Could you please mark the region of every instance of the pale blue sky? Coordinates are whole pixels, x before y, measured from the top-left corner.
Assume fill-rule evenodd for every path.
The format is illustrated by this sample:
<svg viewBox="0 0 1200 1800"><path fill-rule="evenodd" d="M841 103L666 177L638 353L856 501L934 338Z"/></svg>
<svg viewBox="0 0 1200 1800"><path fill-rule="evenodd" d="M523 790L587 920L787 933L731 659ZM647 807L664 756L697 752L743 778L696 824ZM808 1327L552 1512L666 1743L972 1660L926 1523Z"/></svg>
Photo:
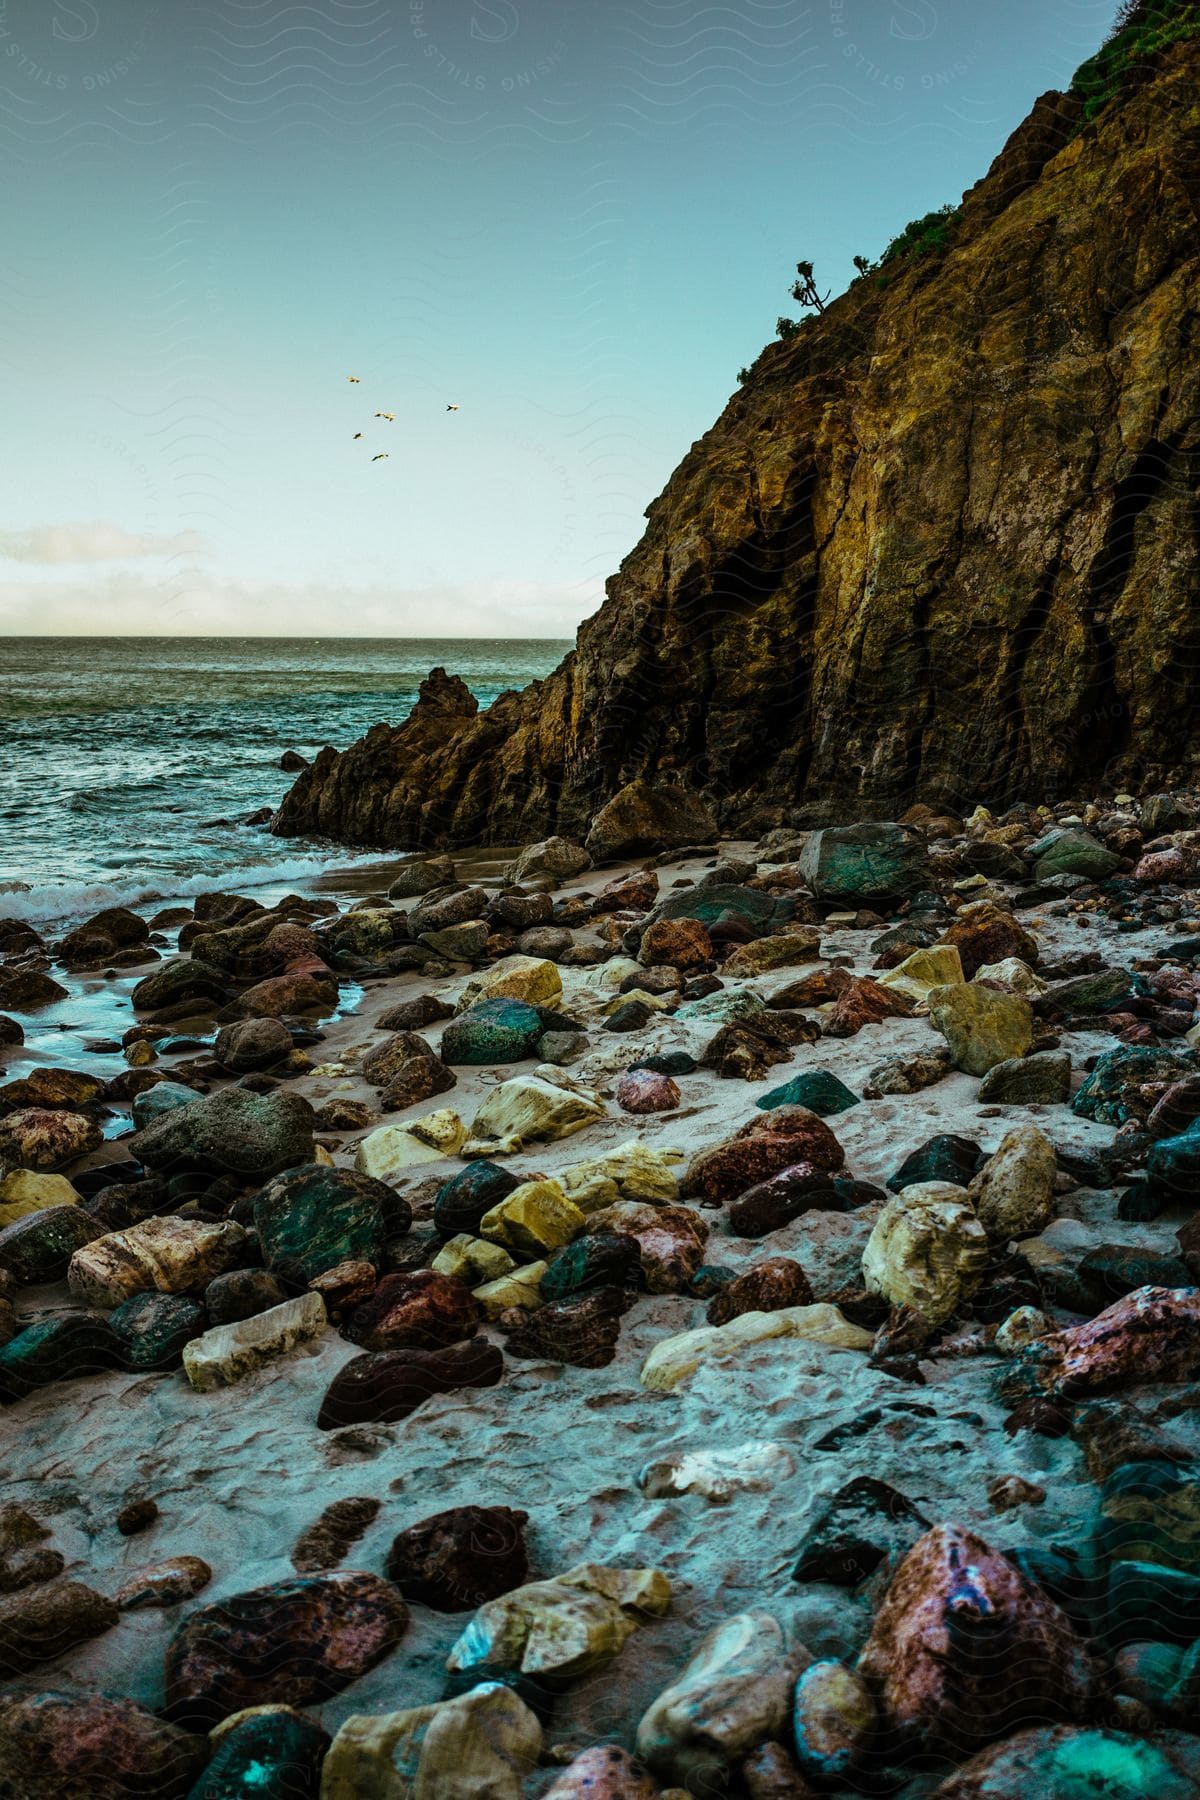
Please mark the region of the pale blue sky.
<svg viewBox="0 0 1200 1800"><path fill-rule="evenodd" d="M1116 0L317 0L313 6L280 0L0 0L0 151L4 220L4 490L0 498L0 630L376 635L569 636L640 533L643 510L772 332L801 254L835 290L913 216L962 195L1042 90L1063 85L1109 29Z"/></svg>

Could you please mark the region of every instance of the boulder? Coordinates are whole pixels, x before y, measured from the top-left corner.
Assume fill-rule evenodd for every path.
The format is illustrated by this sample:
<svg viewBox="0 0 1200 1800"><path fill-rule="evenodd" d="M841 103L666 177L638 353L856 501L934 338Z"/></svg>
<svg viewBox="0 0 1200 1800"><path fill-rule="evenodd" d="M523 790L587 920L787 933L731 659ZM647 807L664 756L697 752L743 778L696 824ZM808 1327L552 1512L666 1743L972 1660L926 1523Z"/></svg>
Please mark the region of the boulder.
<svg viewBox="0 0 1200 1800"><path fill-rule="evenodd" d="M592 860L611 860L638 852L714 842L719 832L715 818L705 801L697 794L680 785L638 777L619 791L593 818L584 844Z"/></svg>
<svg viewBox="0 0 1200 1800"><path fill-rule="evenodd" d="M637 1726L636 1751L656 1775L701 1795L724 1791L742 1759L764 1741L784 1735L796 1668L778 1620L766 1612L738 1614L710 1630L671 1684L652 1703Z"/></svg>
<svg viewBox="0 0 1200 1800"><path fill-rule="evenodd" d="M900 1734L900 1742L963 1757L1024 1724L1031 1716L1046 1722L1086 1719L1099 1694L1097 1672L1069 1620L1042 1589L974 1533L948 1523L926 1532L904 1559L880 1606L858 1667L880 1698L886 1728Z"/></svg>
<svg viewBox="0 0 1200 1800"><path fill-rule="evenodd" d="M48 1208L77 1204L80 1195L68 1180L59 1175L17 1168L0 1177L0 1230L21 1218Z"/></svg>
<svg viewBox="0 0 1200 1800"><path fill-rule="evenodd" d="M39 1208L0 1230L0 1269L9 1273L18 1284L39 1285L64 1277L75 1251L102 1234L103 1227L77 1204Z"/></svg>
<svg viewBox="0 0 1200 1800"><path fill-rule="evenodd" d="M83 1312L59 1313L26 1326L0 1348L0 1403L9 1404L50 1383L96 1373L114 1366L121 1360L121 1344L107 1323L99 1314Z"/></svg>
<svg viewBox="0 0 1200 1800"><path fill-rule="evenodd" d="M811 1287L801 1264L783 1256L768 1258L750 1266L721 1287L708 1306L706 1317L708 1325L721 1326L749 1312L773 1313L787 1308L808 1307L814 1302Z"/></svg>
<svg viewBox="0 0 1200 1800"><path fill-rule="evenodd" d="M1200 1288L1145 1286L1127 1294L1089 1321L1039 1338L1016 1357L1001 1386L1006 1398L1016 1401L1031 1395L1045 1395L1055 1399L1075 1399L1137 1383L1192 1380L1200 1368Z"/></svg>
<svg viewBox="0 0 1200 1800"><path fill-rule="evenodd" d="M547 960L522 954L515 954L498 960L490 969L466 982L459 998L457 1011L461 1012L481 1002L506 999L521 1002L529 1006L556 1007L562 997L562 979L556 966Z"/></svg>
<svg viewBox="0 0 1200 1800"><path fill-rule="evenodd" d="M644 1115L672 1111L679 1106L682 1097L678 1085L667 1075L643 1069L625 1074L618 1084L615 1097L620 1110L635 1115Z"/></svg>
<svg viewBox="0 0 1200 1800"><path fill-rule="evenodd" d="M964 978L969 982L986 966L1015 957L1035 968L1041 956L1036 938L1015 919L1012 914L991 900L979 900L962 907L953 922L943 934L941 942L957 950Z"/></svg>
<svg viewBox="0 0 1200 1800"><path fill-rule="evenodd" d="M1025 1054L1033 1042L1032 1008L1028 999L1018 994L1002 992L968 982L932 990L928 998L930 1021L947 1041L955 1067L966 1073L982 1077L999 1063Z"/></svg>
<svg viewBox="0 0 1200 1800"><path fill-rule="evenodd" d="M722 1205L734 1200L748 1188L793 1165L805 1163L832 1171L843 1167L844 1152L826 1123L804 1107L781 1107L749 1121L733 1137L693 1158L680 1191L686 1196L697 1196L709 1204Z"/></svg>
<svg viewBox="0 0 1200 1800"><path fill-rule="evenodd" d="M351 1715L336 1733L322 1769L321 1800L452 1800L523 1800L526 1780L538 1763L544 1739L537 1717L509 1686L489 1682L441 1702L383 1715Z"/></svg>
<svg viewBox="0 0 1200 1800"><path fill-rule="evenodd" d="M375 1421L395 1423L406 1418L432 1396L464 1388L495 1386L503 1374L503 1356L498 1347L480 1338L438 1350L402 1349L357 1356L342 1367L326 1391L317 1417L317 1429L326 1430Z"/></svg>
<svg viewBox="0 0 1200 1800"><path fill-rule="evenodd" d="M103 1141L102 1127L93 1119L77 1112L24 1106L0 1118L0 1165L6 1162L34 1171L55 1171L99 1148Z"/></svg>
<svg viewBox="0 0 1200 1800"><path fill-rule="evenodd" d="M250 1018L224 1027L217 1033L213 1054L225 1067L238 1074L273 1067L290 1055L293 1048L292 1034L279 1018Z"/></svg>
<svg viewBox="0 0 1200 1800"><path fill-rule="evenodd" d="M556 1141L578 1132L605 1115L605 1105L598 1094L588 1089L569 1085L559 1070L548 1069L500 1083L486 1098L472 1121L470 1139L464 1150L467 1156L514 1153L529 1141Z"/></svg>
<svg viewBox="0 0 1200 1800"><path fill-rule="evenodd" d="M241 1800L252 1795L257 1800L315 1800L320 1784L322 1764L330 1741L329 1733L313 1719L289 1707L277 1706L234 1713L210 1737L211 1759L186 1800Z"/></svg>
<svg viewBox="0 0 1200 1800"><path fill-rule="evenodd" d="M979 1219L989 1237L998 1241L1034 1236L1041 1232L1053 1216L1057 1156L1053 1144L1036 1126L1021 1126L1007 1133L997 1149L970 1183L969 1191Z"/></svg>
<svg viewBox="0 0 1200 1800"><path fill-rule="evenodd" d="M590 868L592 861L591 856L581 845L564 836L551 836L524 849L508 871L509 877L517 886L541 876L557 882L568 880Z"/></svg>
<svg viewBox="0 0 1200 1800"><path fill-rule="evenodd" d="M645 1360L640 1377L643 1386L660 1392L674 1389L706 1363L736 1356L770 1339L798 1338L841 1349L870 1349L872 1334L848 1322L836 1306L825 1303L790 1307L778 1311L745 1313L722 1326L698 1328L660 1341Z"/></svg>
<svg viewBox="0 0 1200 1800"><path fill-rule="evenodd" d="M389 1654L406 1631L409 1611L391 1583L368 1573L340 1571L285 1580L221 1599L191 1612L175 1633L165 1653L165 1707L172 1720L194 1730L208 1729L230 1713L274 1702L303 1707L330 1699Z"/></svg>
<svg viewBox="0 0 1200 1800"><path fill-rule="evenodd" d="M217 1326L191 1341L183 1351L183 1366L193 1389L204 1392L233 1385L265 1364L290 1353L296 1346L321 1335L326 1327L326 1308L319 1293L307 1293L237 1323Z"/></svg>
<svg viewBox="0 0 1200 1800"><path fill-rule="evenodd" d="M804 1108L822 1119L834 1116L859 1104L859 1099L832 1071L818 1069L804 1071L760 1097L756 1103L760 1110L770 1111L783 1106Z"/></svg>
<svg viewBox="0 0 1200 1800"><path fill-rule="evenodd" d="M259 1096L237 1086L205 1096L156 1120L129 1140L129 1153L152 1168L193 1168L250 1179L265 1179L280 1171L313 1162L313 1118L311 1105L299 1095L285 1090Z"/></svg>
<svg viewBox="0 0 1200 1800"><path fill-rule="evenodd" d="M524 1583L529 1569L524 1534L528 1514L502 1506L466 1505L435 1514L408 1527L393 1538L385 1569L406 1600L449 1613L470 1611Z"/></svg>
<svg viewBox="0 0 1200 1800"><path fill-rule="evenodd" d="M671 1598L671 1584L661 1571L651 1568L624 1569L589 1563L576 1566L559 1577L522 1586L484 1604L450 1651L446 1666L453 1673L469 1673L483 1680L519 1671L555 1688L593 1674L613 1660L642 1618L665 1614Z"/></svg>
<svg viewBox="0 0 1200 1800"><path fill-rule="evenodd" d="M253 1217L266 1267L293 1291L307 1287L314 1279L345 1261L367 1261L378 1271L382 1267L385 1243L407 1231L412 1215L409 1203L379 1180L353 1171L309 1163L274 1177L253 1202Z"/></svg>
<svg viewBox="0 0 1200 1800"><path fill-rule="evenodd" d="M1102 1800L1200 1800L1200 1740L1185 1732L1156 1731L1153 1740L1103 1726L1037 1726L1021 1730L1003 1742L980 1752L939 1785L932 1800L1020 1800L1024 1795L1039 1800Z"/></svg>
<svg viewBox="0 0 1200 1800"><path fill-rule="evenodd" d="M141 1292L124 1301L109 1314L108 1325L116 1342L121 1366L130 1371L157 1370L178 1367L185 1347L205 1330L207 1308L195 1299L182 1294ZM205 1290L207 1296L215 1284L211 1282Z"/></svg>
<svg viewBox="0 0 1200 1800"><path fill-rule="evenodd" d="M104 1695L45 1691L0 1697L0 1767L14 1800L126 1800L139 1793L155 1796L155 1800L186 1800L206 1756L203 1742L128 1699Z"/></svg>
<svg viewBox="0 0 1200 1800"><path fill-rule="evenodd" d="M113 1601L81 1583L69 1580L51 1580L0 1599L0 1673L8 1682L24 1676L29 1665L53 1659L110 1630L118 1622L119 1612Z"/></svg>
<svg viewBox="0 0 1200 1800"><path fill-rule="evenodd" d="M481 1159L470 1164L453 1175L438 1189L434 1206L434 1222L438 1231L447 1237L464 1233L477 1235L480 1222L489 1211L521 1185L521 1178L500 1166Z"/></svg>
<svg viewBox="0 0 1200 1800"><path fill-rule="evenodd" d="M445 1026L440 1047L441 1058L446 1064L483 1066L517 1062L534 1056L545 1029L541 1012L534 1006L513 998L490 998L473 1004Z"/></svg>
<svg viewBox="0 0 1200 1800"><path fill-rule="evenodd" d="M577 1756L545 1792L542 1800L658 1800L660 1790L628 1753L615 1744L604 1744L587 1749Z"/></svg>
<svg viewBox="0 0 1200 1800"><path fill-rule="evenodd" d="M987 1235L963 1189L945 1183L928 1182L911 1185L884 1207L872 1231L862 1258L863 1275L868 1291L882 1296L894 1307L910 1307L932 1325L942 1325L972 1293L982 1277L988 1255Z"/></svg>
<svg viewBox="0 0 1200 1800"><path fill-rule="evenodd" d="M620 1201L589 1214L585 1228L587 1237L624 1236L633 1239L637 1247L643 1284L649 1293L670 1293L683 1291L701 1264L709 1228L700 1215L687 1207Z"/></svg>
<svg viewBox="0 0 1200 1800"><path fill-rule="evenodd" d="M510 1356L583 1368L605 1367L613 1360L619 1336L621 1319L630 1302L627 1293L617 1287L604 1287L584 1295L547 1303L540 1292L538 1309L521 1314L516 1308L502 1320L507 1332L505 1347Z"/></svg>
<svg viewBox="0 0 1200 1800"><path fill-rule="evenodd" d="M518 1253L537 1258L559 1249L570 1242L585 1228L586 1216L568 1196L559 1182L552 1179L534 1179L521 1185L484 1216L479 1225L480 1234Z"/></svg>
<svg viewBox="0 0 1200 1800"><path fill-rule="evenodd" d="M981 1081L976 1098L982 1104L1064 1104L1070 1099L1071 1079L1071 1057L1067 1050L1050 1050L1005 1060L992 1066Z"/></svg>
<svg viewBox="0 0 1200 1800"><path fill-rule="evenodd" d="M210 1222L167 1216L150 1218L127 1229L100 1237L76 1250L69 1265L68 1280L72 1297L87 1307L112 1308L136 1294L152 1291L164 1294L199 1292L218 1274L235 1265L245 1254L246 1232L233 1220Z"/></svg>
<svg viewBox="0 0 1200 1800"><path fill-rule="evenodd" d="M813 1662L801 1672L796 1684L792 1708L792 1727L799 1772L822 1785L842 1784L854 1778L868 1760L877 1725L876 1708L870 1691L861 1674L838 1660L824 1659Z"/></svg>
<svg viewBox="0 0 1200 1800"><path fill-rule="evenodd" d="M1056 875L1072 875L1096 882L1103 881L1120 867L1121 857L1108 849L1087 831L1076 828L1054 831L1050 836L1030 846L1030 853L1036 858L1034 871L1036 879L1043 880Z"/></svg>
<svg viewBox="0 0 1200 1800"><path fill-rule="evenodd" d="M386 1274L368 1300L356 1309L342 1331L347 1338L368 1351L388 1351L411 1347L433 1349L454 1344L475 1336L480 1310L468 1289L460 1282L427 1268Z"/></svg>
<svg viewBox="0 0 1200 1800"><path fill-rule="evenodd" d="M865 823L816 831L809 835L796 866L801 879L819 900L857 906L868 905L871 901L904 899L931 884L926 842L919 833L893 823Z"/></svg>
<svg viewBox="0 0 1200 1800"><path fill-rule="evenodd" d="M358 1172L386 1183L410 1169L426 1163L440 1161L459 1153L466 1141L466 1128L454 1110L446 1108L399 1125L383 1126L361 1140L355 1154L355 1167Z"/></svg>
<svg viewBox="0 0 1200 1800"><path fill-rule="evenodd" d="M455 876L453 859L447 855L429 858L412 858L401 864L388 890L390 900L419 898L454 881Z"/></svg>

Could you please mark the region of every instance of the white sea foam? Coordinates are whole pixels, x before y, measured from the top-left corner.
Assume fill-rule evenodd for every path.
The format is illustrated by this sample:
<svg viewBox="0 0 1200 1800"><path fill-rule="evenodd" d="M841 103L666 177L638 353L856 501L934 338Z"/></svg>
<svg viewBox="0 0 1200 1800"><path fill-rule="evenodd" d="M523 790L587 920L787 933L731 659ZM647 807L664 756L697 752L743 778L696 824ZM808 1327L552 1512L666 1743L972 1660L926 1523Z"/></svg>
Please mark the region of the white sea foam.
<svg viewBox="0 0 1200 1800"><path fill-rule="evenodd" d="M33 924L66 924L89 916L105 908L119 906L138 908L184 903L205 891L234 892L268 887L276 889L307 888L318 878L334 882L340 872L399 862L402 852L389 857L378 851L354 855L332 848L326 851L211 869L186 876L166 874L157 882L143 877L127 882L104 883L77 881L28 886L0 881L0 918L18 919Z"/></svg>

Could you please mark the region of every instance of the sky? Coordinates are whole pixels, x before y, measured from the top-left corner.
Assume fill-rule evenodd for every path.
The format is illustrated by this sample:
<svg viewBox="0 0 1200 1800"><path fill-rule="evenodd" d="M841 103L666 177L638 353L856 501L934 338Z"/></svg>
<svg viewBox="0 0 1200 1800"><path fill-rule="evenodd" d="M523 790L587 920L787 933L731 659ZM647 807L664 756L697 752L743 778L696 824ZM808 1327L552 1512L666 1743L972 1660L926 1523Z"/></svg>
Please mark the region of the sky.
<svg viewBox="0 0 1200 1800"><path fill-rule="evenodd" d="M835 293L912 218L962 196L1043 90L1063 86L1110 29L1117 0L306 0L0 0L0 301L4 404L0 412L0 634L569 637L641 534L644 510L773 332L801 257Z"/></svg>

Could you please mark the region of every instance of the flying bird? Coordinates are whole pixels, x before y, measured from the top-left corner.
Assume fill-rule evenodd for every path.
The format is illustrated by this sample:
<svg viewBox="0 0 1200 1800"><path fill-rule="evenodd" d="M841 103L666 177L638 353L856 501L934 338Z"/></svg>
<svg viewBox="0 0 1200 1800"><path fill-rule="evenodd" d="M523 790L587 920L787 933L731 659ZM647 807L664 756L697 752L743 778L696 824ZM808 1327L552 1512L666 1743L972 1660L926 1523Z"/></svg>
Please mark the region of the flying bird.
<svg viewBox="0 0 1200 1800"><path fill-rule="evenodd" d="M357 441L363 437L363 432L358 432L353 435L354 440Z"/></svg>
<svg viewBox="0 0 1200 1800"><path fill-rule="evenodd" d="M346 379L351 383L356 384L360 383L361 378L353 376L350 376Z"/></svg>
<svg viewBox="0 0 1200 1800"><path fill-rule="evenodd" d="M446 410L451 412L460 410L460 406L457 404L447 404Z"/></svg>
<svg viewBox="0 0 1200 1800"><path fill-rule="evenodd" d="M395 422L396 415L387 412L377 411L373 417L384 419L390 422Z"/></svg>
<svg viewBox="0 0 1200 1800"><path fill-rule="evenodd" d="M384 460L388 459L388 453L379 453L372 457L371 461Z"/></svg>

